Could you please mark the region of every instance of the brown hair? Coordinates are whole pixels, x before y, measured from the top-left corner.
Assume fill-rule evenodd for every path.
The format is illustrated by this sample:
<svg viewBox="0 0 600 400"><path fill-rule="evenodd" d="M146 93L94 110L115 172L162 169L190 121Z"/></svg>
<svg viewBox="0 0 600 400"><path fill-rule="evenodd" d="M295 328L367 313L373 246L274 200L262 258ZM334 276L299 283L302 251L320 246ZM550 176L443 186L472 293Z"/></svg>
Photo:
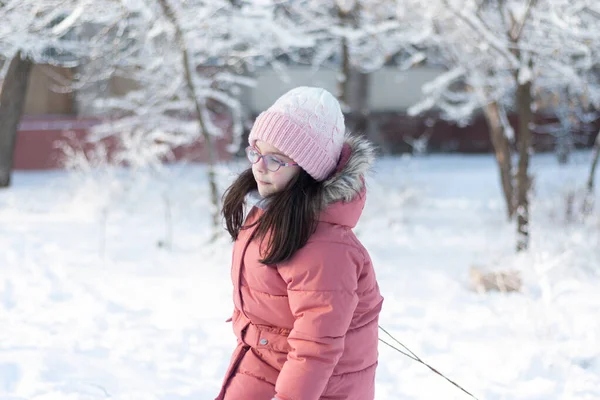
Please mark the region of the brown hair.
<svg viewBox="0 0 600 400"><path fill-rule="evenodd" d="M252 225L244 226L244 215L245 199L248 193L258 188L250 168L240 174L240 175L224 194L222 213L226 224L226 228L233 240L236 240L241 230L257 226L253 239L261 240L261 247L266 252L259 261L264 264L276 264L290 259L296 251L304 246L316 228L318 215L321 211L323 186L321 182L317 181L302 169L288 184L283 190L268 197L268 204L262 216ZM268 238L266 247L262 247L262 241Z"/></svg>

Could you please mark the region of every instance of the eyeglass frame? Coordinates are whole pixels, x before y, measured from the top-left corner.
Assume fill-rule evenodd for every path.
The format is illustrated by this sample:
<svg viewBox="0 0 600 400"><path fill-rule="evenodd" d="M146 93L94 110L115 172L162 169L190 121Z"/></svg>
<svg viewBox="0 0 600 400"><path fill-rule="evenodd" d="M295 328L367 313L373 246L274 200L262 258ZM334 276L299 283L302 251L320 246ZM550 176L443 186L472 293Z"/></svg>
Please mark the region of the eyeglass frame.
<svg viewBox="0 0 600 400"><path fill-rule="evenodd" d="M292 163L284 162L279 159L275 156L270 154L263 155L256 147L252 146L248 146L245 150L247 157L251 164L255 164L259 162L267 157L269 157L276 162L278 166L276 170L274 171L268 168L266 161L265 166L269 172L277 172L281 167L296 166L300 165L297 163ZM249 151L254 150L258 154L258 158L254 163L249 157Z"/></svg>

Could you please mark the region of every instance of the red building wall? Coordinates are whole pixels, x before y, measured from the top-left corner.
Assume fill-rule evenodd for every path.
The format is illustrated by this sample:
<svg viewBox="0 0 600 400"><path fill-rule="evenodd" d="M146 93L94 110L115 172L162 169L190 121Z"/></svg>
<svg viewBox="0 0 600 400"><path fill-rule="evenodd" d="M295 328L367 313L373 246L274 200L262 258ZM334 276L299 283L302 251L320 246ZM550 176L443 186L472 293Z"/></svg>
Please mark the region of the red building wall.
<svg viewBox="0 0 600 400"><path fill-rule="evenodd" d="M474 118L471 124L463 127L437 119L431 126L427 126L427 117L411 117L397 113L380 114L371 115L371 120L379 134L380 145L385 146L384 153L399 153L412 151L406 139L418 137L426 131L430 132L429 150L433 152L485 153L492 151L487 125L482 116ZM86 142L89 129L99 121L93 118L79 118L67 116L28 116L23 119L18 132L14 163L15 169L53 169L62 168L64 158L59 143L65 142L78 147L82 147L87 151L93 150L93 145ZM186 160L192 162L203 162L207 160L202 141L174 149L175 160ZM577 147L590 147L600 127L600 120L587 127L587 132L574 132L577 142ZM534 149L541 152L553 150L556 139L550 135L534 134ZM233 156L225 149L231 140L230 135L216 141L219 160L230 160ZM111 155L117 144L115 138L103 140ZM223 117L217 124L226 128L229 122ZM545 121L540 117L536 117L537 123L554 122L553 120ZM511 123L515 128L518 120L511 115Z"/></svg>
<svg viewBox="0 0 600 400"><path fill-rule="evenodd" d="M99 122L96 118L79 118L68 116L25 116L22 121L18 130L14 159L14 169L23 170L35 170L58 169L64 167L64 154L59 143L67 143L77 148L82 148L88 153L95 147L86 140L90 128ZM207 159L202 141L198 141L190 145L174 149L175 160L188 160L194 162L203 162ZM216 141L219 160L227 160L233 156L227 152L226 147L230 141L228 137ZM109 157L115 150L117 143L113 137L103 141L109 152Z"/></svg>

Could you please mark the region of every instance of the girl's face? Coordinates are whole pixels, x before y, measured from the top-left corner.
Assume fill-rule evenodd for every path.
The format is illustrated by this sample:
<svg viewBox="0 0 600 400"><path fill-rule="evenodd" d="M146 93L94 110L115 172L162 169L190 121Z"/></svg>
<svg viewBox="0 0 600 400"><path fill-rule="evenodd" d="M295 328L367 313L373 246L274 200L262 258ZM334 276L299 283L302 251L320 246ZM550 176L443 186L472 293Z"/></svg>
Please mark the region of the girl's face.
<svg viewBox="0 0 600 400"><path fill-rule="evenodd" d="M277 193L284 189L287 185L300 171L300 166L280 166L276 172L270 171L267 167L265 159L261 158L258 162L252 164L252 171L258 186L258 190L261 196L264 197ZM254 146L263 156L270 155L283 163L295 163L292 159L286 156L275 147L264 141L257 140Z"/></svg>

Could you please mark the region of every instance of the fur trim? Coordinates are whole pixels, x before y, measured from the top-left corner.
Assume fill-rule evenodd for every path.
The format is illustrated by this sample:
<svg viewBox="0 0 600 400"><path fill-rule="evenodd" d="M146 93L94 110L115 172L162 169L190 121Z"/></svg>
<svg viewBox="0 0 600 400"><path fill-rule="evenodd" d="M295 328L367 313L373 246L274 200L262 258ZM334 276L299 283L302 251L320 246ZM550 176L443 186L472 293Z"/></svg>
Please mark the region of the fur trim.
<svg viewBox="0 0 600 400"><path fill-rule="evenodd" d="M364 177L369 171L375 159L376 152L374 145L365 138L361 136L352 136L347 133L344 142L350 146L351 150L351 154L349 159L342 171L324 181L323 201L325 206L334 203L338 201L349 202L355 198L362 190L364 186Z"/></svg>

